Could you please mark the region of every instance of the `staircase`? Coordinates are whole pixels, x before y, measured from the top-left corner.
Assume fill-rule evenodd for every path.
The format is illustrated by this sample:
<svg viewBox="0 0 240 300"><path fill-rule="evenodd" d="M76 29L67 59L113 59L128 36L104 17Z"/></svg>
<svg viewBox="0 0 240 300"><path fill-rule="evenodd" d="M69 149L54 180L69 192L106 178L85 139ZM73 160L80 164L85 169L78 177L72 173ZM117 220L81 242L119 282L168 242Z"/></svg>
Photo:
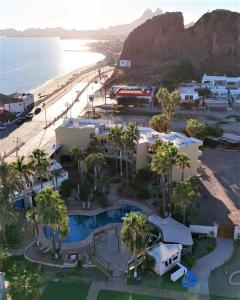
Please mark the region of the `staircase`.
<svg viewBox="0 0 240 300"><path fill-rule="evenodd" d="M90 256L92 263L96 265L97 268L101 271L108 277L112 276L111 275L111 271L108 264L109 263L105 263L94 255L95 254L91 254Z"/></svg>

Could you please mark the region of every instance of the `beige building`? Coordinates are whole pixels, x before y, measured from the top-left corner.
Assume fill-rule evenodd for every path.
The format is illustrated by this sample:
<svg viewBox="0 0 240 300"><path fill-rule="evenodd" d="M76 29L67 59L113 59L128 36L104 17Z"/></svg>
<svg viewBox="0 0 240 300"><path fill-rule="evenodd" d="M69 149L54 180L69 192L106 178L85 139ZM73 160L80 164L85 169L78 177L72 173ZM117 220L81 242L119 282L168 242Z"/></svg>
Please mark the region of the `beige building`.
<svg viewBox="0 0 240 300"><path fill-rule="evenodd" d="M201 154L199 147L203 145L202 141L194 138L190 138L180 133L174 132L167 134L157 132L148 127L139 127L140 134L140 138L136 146L136 149L132 157L131 153L127 156L132 163L136 166L136 171L143 169L148 167L152 157L151 146L157 140L167 141L171 142L189 157L190 161L190 167L184 171L184 177L197 175L198 159ZM67 154L69 150L72 146L77 146L84 151L88 146L93 134L103 136L108 134L108 129L115 124L108 123L104 120L82 119L70 119L64 121L62 125L56 129L56 143L63 145L63 153ZM111 142L107 141L103 143L101 150L106 157L115 157L116 150L112 147ZM173 181L180 181L181 179L182 170L178 168L174 167L173 174ZM124 155L124 159L126 159L126 155ZM117 155L120 155L119 150Z"/></svg>

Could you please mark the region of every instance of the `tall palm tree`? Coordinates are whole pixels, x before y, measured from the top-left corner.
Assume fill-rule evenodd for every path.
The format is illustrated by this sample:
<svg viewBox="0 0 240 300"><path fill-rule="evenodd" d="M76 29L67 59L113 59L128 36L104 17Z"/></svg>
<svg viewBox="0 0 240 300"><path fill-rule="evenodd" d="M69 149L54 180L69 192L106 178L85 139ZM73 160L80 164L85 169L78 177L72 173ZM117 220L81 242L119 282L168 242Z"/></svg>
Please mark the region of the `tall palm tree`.
<svg viewBox="0 0 240 300"><path fill-rule="evenodd" d="M173 166L177 165L176 164L178 154L179 156L179 151L177 147L176 147L170 142L164 142L159 148L157 154L153 155L152 162L152 171L156 170L155 173L158 170L164 170L163 175L164 175L165 183L165 190L167 198L168 209L169 213L171 211L172 199L172 174ZM158 166L159 163L159 168Z"/></svg>
<svg viewBox="0 0 240 300"><path fill-rule="evenodd" d="M176 166L182 169L182 173L181 178L182 182L184 179L184 171L186 168L190 168L190 161L189 157L185 154L181 152L177 155L176 160Z"/></svg>
<svg viewBox="0 0 240 300"><path fill-rule="evenodd" d="M32 165L29 161L26 160L25 156L17 156L16 161L12 163L12 166L18 176L19 176L23 186L23 191L25 208L32 207L32 202L28 196L27 195L29 187L32 185L32 181L35 175L34 172Z"/></svg>
<svg viewBox="0 0 240 300"><path fill-rule="evenodd" d="M21 190L23 186L18 176L16 176L16 173L11 164L9 164L5 161L1 161L0 164L0 193L2 196L2 200L8 202L12 200L15 192L17 192Z"/></svg>
<svg viewBox="0 0 240 300"><path fill-rule="evenodd" d="M36 149L29 155L30 163L32 166L35 173L35 176L39 176L40 177L46 173L50 168L51 164L47 154L44 150L38 149ZM41 187L43 187L42 182L41 183Z"/></svg>
<svg viewBox="0 0 240 300"><path fill-rule="evenodd" d="M123 225L121 231L121 237L124 243L131 252L134 259L135 266L134 273L134 277L138 276L137 275L137 257L138 253L146 248L148 242L149 226L146 216L138 212L131 212L124 217L123 218Z"/></svg>
<svg viewBox="0 0 240 300"><path fill-rule="evenodd" d="M83 152L79 147L75 146L74 146L72 147L71 147L69 151L74 160L77 162L78 171L79 171L81 176L83 176L83 174L81 166L81 162L85 157L85 156Z"/></svg>
<svg viewBox="0 0 240 300"><path fill-rule="evenodd" d="M33 223L34 225L35 239L36 237L37 244L39 244L38 238L39 234L39 228L40 220L39 216L37 212L37 210L34 206L29 210L28 210L26 214L27 218L27 220Z"/></svg>
<svg viewBox="0 0 240 300"><path fill-rule="evenodd" d="M173 117L175 112L176 107L179 105L180 101L180 95L178 91L174 91L170 93L166 88L160 88L156 96L158 100L158 101L161 105L163 112L166 116L168 121L172 120Z"/></svg>
<svg viewBox="0 0 240 300"><path fill-rule="evenodd" d="M123 135L122 136L122 142L124 147L125 157L126 166L127 180L127 184L128 182L128 167L129 153L130 151L132 158L136 147L136 145L138 142L140 138L140 132L137 125L133 123L129 123L124 131Z"/></svg>
<svg viewBox="0 0 240 300"><path fill-rule="evenodd" d="M182 214L183 220L182 220L185 225L186 221L186 208L190 205L192 201L198 197L199 197L199 186L195 178L190 176L191 177L187 177L184 181L179 182L175 188L174 189L173 194L174 206L179 207L182 209Z"/></svg>
<svg viewBox="0 0 240 300"><path fill-rule="evenodd" d="M116 154L116 175L118 172L118 149L120 153L120 176L122 177L123 174L122 169L122 142L121 137L123 134L123 127L118 125L114 125L116 126L111 127L108 134L108 140L111 141L111 142Z"/></svg>
<svg viewBox="0 0 240 300"><path fill-rule="evenodd" d="M94 189L96 192L97 186L97 178L98 176L101 172L101 167L106 164L106 161L103 154L101 153L91 153L93 154L89 154L85 159L87 166L89 169L93 168L94 170Z"/></svg>
<svg viewBox="0 0 240 300"><path fill-rule="evenodd" d="M51 230L52 246L53 252L56 256L56 244L55 237L57 229L61 227L68 219L67 209L64 201L61 197L58 191L54 191L52 187L47 187L37 193L36 200L37 213L40 219L42 224L49 226Z"/></svg>
<svg viewBox="0 0 240 300"><path fill-rule="evenodd" d="M2 235L3 240L6 244L6 241L7 243L5 231L6 233L6 226L14 222L15 220L15 213L13 209L13 204L14 196L15 192L19 192L23 189L22 183L19 178L16 174L15 170L13 169L12 165L4 161L1 161L0 164L0 216L1 214L0 221L0 231Z"/></svg>

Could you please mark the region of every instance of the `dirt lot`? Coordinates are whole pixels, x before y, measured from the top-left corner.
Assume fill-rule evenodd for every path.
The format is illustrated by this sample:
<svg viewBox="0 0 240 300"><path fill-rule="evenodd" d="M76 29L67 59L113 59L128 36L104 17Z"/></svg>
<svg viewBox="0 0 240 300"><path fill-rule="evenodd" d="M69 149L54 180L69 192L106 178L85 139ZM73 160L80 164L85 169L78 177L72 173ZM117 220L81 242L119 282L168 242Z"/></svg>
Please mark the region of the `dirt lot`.
<svg viewBox="0 0 240 300"><path fill-rule="evenodd" d="M200 224L211 224L215 221L219 223L235 223L240 224L240 151L235 151L217 150L208 148L204 148L200 166L199 174L201 175L200 179L202 183L202 189L203 191L200 203Z"/></svg>

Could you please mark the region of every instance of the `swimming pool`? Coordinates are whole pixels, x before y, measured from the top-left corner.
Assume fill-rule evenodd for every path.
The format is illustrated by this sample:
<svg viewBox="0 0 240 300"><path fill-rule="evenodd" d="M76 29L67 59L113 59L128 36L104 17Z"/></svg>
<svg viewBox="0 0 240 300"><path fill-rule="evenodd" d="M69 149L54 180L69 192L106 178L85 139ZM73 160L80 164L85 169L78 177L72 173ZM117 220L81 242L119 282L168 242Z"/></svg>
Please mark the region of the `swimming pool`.
<svg viewBox="0 0 240 300"><path fill-rule="evenodd" d="M122 204L121 208L105 211L96 215L91 216L81 215L75 215L69 216L69 233L67 237L63 239L61 239L62 243L72 243L81 241L88 237L91 233L93 231L96 229L111 223L121 223L124 216L131 211L135 211L143 213L143 211L137 207L127 204ZM43 229L45 237L50 240L50 227L44 227ZM58 235L56 232L56 240L58 240Z"/></svg>

